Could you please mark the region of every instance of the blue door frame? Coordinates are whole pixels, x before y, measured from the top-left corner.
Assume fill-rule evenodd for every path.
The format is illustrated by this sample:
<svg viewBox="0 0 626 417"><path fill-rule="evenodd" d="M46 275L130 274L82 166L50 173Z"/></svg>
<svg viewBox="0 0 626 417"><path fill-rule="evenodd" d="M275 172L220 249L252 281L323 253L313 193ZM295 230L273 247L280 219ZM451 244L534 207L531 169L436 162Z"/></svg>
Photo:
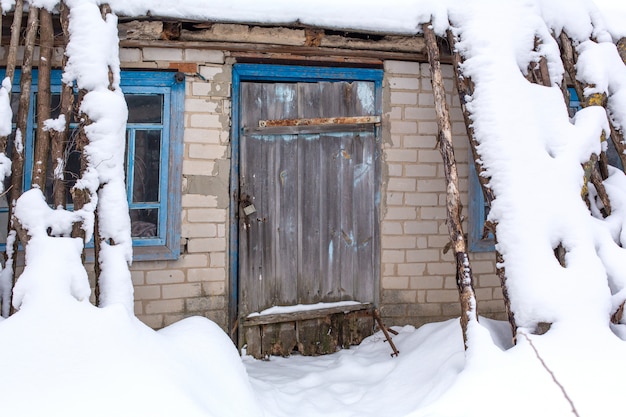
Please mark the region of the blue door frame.
<svg viewBox="0 0 626 417"><path fill-rule="evenodd" d="M237 341L236 329L238 317L239 287L238 267L239 223L239 168L240 121L240 83L248 81L273 82L288 82L355 81L368 81L374 83L376 92L375 103L376 109L380 113L382 109L382 91L383 71L379 69L347 68L333 67L318 67L260 64L236 64L233 66L232 81L231 147L231 166L229 224L229 325L232 341ZM379 200L378 194L376 200Z"/></svg>

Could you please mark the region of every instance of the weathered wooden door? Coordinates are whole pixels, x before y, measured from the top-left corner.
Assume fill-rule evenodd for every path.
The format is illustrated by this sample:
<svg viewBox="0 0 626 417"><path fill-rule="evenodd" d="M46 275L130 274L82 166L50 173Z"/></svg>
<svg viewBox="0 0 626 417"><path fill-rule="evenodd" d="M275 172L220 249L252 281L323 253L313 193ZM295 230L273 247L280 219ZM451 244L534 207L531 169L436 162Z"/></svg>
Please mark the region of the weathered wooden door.
<svg viewBox="0 0 626 417"><path fill-rule="evenodd" d="M240 91L239 232L239 314L243 316L275 306L351 300L363 302L374 302L377 283L377 163L378 149L375 124L371 123L321 124L259 128L259 122L298 119L351 117L351 121L362 120L354 116L376 116L374 82L334 82L302 83L241 82Z"/></svg>

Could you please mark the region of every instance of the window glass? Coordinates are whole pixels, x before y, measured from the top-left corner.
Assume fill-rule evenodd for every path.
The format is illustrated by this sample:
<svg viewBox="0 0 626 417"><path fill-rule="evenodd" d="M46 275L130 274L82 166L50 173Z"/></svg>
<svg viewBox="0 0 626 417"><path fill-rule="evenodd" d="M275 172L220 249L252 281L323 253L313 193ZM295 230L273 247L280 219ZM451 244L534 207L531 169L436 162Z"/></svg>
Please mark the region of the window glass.
<svg viewBox="0 0 626 417"><path fill-rule="evenodd" d="M132 202L159 202L159 197L160 174L161 152L161 130L135 130L133 169L133 193Z"/></svg>
<svg viewBox="0 0 626 417"><path fill-rule="evenodd" d="M125 96L128 106L129 113L128 118L128 123L163 123L163 95L157 94L126 94Z"/></svg>
<svg viewBox="0 0 626 417"><path fill-rule="evenodd" d="M158 228L159 210L155 208L156 209L134 209L130 211L131 223L131 233L134 238L148 238L157 236Z"/></svg>

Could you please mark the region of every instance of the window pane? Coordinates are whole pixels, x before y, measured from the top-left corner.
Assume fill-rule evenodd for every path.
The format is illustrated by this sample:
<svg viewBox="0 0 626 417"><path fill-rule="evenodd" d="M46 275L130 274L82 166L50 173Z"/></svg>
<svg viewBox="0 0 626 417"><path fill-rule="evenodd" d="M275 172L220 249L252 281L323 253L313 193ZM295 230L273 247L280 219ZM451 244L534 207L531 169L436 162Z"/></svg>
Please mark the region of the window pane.
<svg viewBox="0 0 626 417"><path fill-rule="evenodd" d="M51 102L50 109L51 113L50 118L53 119L57 119L61 112L61 93L51 93ZM35 98L34 109L35 113L34 118L35 122L37 119L37 100L39 94L35 93ZM77 123L76 115L74 111L72 111L71 116L70 123ZM77 94L74 94L73 103L76 104L78 100Z"/></svg>
<svg viewBox="0 0 626 417"><path fill-rule="evenodd" d="M130 210L131 224L131 231L132 237L153 237L157 236L158 224L158 209L142 209Z"/></svg>
<svg viewBox="0 0 626 417"><path fill-rule="evenodd" d="M128 123L163 123L163 94L157 94L141 95L137 94L126 94L125 97L129 110Z"/></svg>
<svg viewBox="0 0 626 417"><path fill-rule="evenodd" d="M137 130L135 133L135 152L133 164L134 168L133 183L133 203L144 202L159 202L159 185L160 173L161 151L161 130Z"/></svg>

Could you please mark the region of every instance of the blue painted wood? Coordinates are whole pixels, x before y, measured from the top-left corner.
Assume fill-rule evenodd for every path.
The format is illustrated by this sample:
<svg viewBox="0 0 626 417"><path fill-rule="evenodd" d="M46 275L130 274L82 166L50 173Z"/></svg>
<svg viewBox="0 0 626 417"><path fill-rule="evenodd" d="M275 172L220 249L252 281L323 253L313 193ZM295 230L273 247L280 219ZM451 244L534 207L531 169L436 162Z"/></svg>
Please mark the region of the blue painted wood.
<svg viewBox="0 0 626 417"><path fill-rule="evenodd" d="M485 220L485 211L486 207L483 193L473 161L473 155L470 149L468 153L469 168L468 223L468 230L469 250L473 252L486 252L495 250L495 240L491 233L488 238L483 239L483 232Z"/></svg>
<svg viewBox="0 0 626 417"><path fill-rule="evenodd" d="M340 81L370 81L382 83L383 75L383 71L378 69L348 68L324 67L308 67L284 65L240 64L236 64L233 68L233 73L239 80L254 81L299 82Z"/></svg>

